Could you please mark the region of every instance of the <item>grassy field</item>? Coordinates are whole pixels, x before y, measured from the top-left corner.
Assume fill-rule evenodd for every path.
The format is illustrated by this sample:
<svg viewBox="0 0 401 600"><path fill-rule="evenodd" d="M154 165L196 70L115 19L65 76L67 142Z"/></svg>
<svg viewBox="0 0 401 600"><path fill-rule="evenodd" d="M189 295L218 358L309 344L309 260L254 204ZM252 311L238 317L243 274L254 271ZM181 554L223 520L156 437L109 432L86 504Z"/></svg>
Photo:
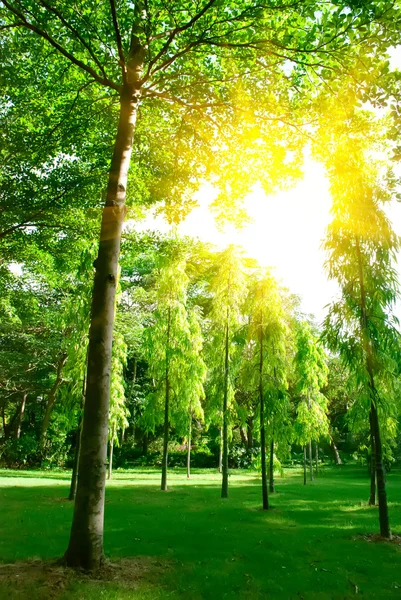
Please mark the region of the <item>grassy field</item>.
<svg viewBox="0 0 401 600"><path fill-rule="evenodd" d="M118 564L109 568L104 580L75 575L68 571L39 561L61 556L67 545L73 507L66 499L70 474L54 473L0 471L0 562L25 561L13 566L0 566L0 598L35 600L41 598L96 600L219 599L273 599L277 598L313 600L354 598L357 593L366 598L401 599L401 546L396 543L377 543L365 536L378 530L377 508L367 506L369 483L365 470L350 466L328 468L313 482L303 487L300 471L287 471L284 477L277 479L277 493L271 496L272 511L260 511L260 479L250 472L236 472L230 476L230 499L220 499L220 477L216 472L196 471L188 482L182 469L172 470L169 478L170 492L159 492L159 473L152 469L138 469L116 474L107 487L105 522L105 550L108 557ZM401 533L401 473L396 471L388 475L388 492L392 530Z"/></svg>

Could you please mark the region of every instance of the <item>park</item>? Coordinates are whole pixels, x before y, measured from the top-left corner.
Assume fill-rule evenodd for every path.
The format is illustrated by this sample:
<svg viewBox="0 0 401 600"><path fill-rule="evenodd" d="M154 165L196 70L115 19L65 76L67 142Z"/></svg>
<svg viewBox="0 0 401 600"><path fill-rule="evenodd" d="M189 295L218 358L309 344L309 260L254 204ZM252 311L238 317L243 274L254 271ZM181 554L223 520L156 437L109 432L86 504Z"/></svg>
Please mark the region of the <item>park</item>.
<svg viewBox="0 0 401 600"><path fill-rule="evenodd" d="M65 0L0 0L0 598L67 599L292 599L395 598L400 596L401 508L401 299L400 276L401 238L401 0Z"/></svg>

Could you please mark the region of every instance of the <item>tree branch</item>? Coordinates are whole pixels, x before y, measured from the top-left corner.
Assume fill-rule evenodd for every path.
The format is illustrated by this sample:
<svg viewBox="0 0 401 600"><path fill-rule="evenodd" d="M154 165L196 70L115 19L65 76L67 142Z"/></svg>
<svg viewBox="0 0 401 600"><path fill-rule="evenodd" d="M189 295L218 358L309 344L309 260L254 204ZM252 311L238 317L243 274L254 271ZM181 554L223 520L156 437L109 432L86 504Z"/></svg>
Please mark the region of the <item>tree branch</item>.
<svg viewBox="0 0 401 600"><path fill-rule="evenodd" d="M22 22L22 26L32 31L44 39L59 51L60 53L74 64L91 75L99 84L120 91L120 86L109 79L99 76L94 69L84 63L59 44L58 42L43 30L26 20L25 16L12 6L8 0L2 0L3 3L9 11L18 17Z"/></svg>
<svg viewBox="0 0 401 600"><path fill-rule="evenodd" d="M127 72L125 62L124 52L123 51L122 40L117 18L116 9L114 0L110 0L110 6L112 17L114 30L115 30L117 46L120 62L122 73L122 77L124 85L127 83Z"/></svg>

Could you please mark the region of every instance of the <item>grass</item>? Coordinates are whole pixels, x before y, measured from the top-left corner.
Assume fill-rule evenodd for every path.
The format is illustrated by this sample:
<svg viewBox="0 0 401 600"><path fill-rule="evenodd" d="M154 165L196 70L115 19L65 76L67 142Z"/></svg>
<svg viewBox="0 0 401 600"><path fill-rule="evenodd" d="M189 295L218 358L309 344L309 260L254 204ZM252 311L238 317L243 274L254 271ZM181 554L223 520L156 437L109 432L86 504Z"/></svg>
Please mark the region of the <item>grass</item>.
<svg viewBox="0 0 401 600"><path fill-rule="evenodd" d="M182 469L171 470L169 477L170 492L159 492L159 472L150 468L117 473L107 487L105 519L105 552L113 561L122 560L114 575L101 580L70 574L52 574L49 584L49 567L40 563L40 573L32 574L30 563L8 567L0 581L0 598L37 600L43 598L91 600L226 599L253 600L271 598L318 600L353 598L357 592L367 598L401 598L401 548L398 544L378 543L356 536L378 532L377 508L367 506L369 483L365 470L350 466L327 468L313 483L303 486L300 471L288 470L283 478L277 478L277 492L270 497L272 511L260 511L261 494L259 478L248 472L234 472L230 478L230 499L220 499L220 476L214 472L198 470L188 482ZM35 558L49 559L61 556L67 546L73 506L67 500L69 473L0 471L0 562L7 563ZM388 492L392 530L401 533L401 473L396 471L388 475Z"/></svg>

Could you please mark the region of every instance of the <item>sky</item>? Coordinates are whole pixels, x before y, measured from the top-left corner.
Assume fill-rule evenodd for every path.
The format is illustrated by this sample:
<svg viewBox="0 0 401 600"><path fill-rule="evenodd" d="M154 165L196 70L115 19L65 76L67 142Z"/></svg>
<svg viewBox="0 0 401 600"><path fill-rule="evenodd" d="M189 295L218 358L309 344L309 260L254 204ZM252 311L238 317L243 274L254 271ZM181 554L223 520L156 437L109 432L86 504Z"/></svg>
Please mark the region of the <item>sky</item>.
<svg viewBox="0 0 401 600"><path fill-rule="evenodd" d="M304 177L293 189L267 197L262 190L256 188L246 197L246 210L253 221L239 230L228 224L221 232L217 227L208 206L213 201L216 192L211 184L204 184L196 195L198 205L177 228L179 232L214 244L220 249L232 243L241 245L249 256L257 259L261 265L272 267L277 278L293 293L300 295L302 302L301 306L303 311L314 315L319 323L324 317L326 312L325 307L339 293L336 284L327 280L324 269L325 256L321 246L325 235L325 230L331 219L330 214L331 199L327 180L322 166L307 157L305 162ZM162 216L155 217L150 212L144 220L135 227L139 230L153 229L165 232L169 231L168 225ZM393 201L385 208L397 234L401 236L401 203ZM401 68L401 45L389 52L392 68ZM401 279L401 255L398 262L398 271ZM401 318L401 305L396 311Z"/></svg>

